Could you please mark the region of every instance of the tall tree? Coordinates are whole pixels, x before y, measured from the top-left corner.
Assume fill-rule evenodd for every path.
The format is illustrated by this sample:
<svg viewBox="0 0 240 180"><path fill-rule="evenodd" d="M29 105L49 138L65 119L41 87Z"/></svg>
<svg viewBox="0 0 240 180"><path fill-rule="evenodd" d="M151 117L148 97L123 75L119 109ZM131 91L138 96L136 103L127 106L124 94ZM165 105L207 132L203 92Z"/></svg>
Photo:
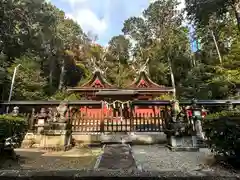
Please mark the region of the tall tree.
<svg viewBox="0 0 240 180"><path fill-rule="evenodd" d="M108 54L107 59L107 63L109 64L109 68L107 72L108 76L108 77L113 83L119 85L117 86L122 87L130 83L129 80L132 79L132 72L129 66L130 50L131 46L129 38L128 40L124 35L118 35L120 36L115 36L109 41L108 46L108 51L107 49Z"/></svg>
<svg viewBox="0 0 240 180"><path fill-rule="evenodd" d="M197 23L201 25L207 25L210 20L213 14L214 15L215 15L220 19L226 15L228 13L234 12L236 20L235 22L237 23L239 31L240 31L240 0L197 0L199 1L193 0L185 0L186 4L186 8L188 16L191 20L193 20Z"/></svg>
<svg viewBox="0 0 240 180"><path fill-rule="evenodd" d="M81 27L75 22L69 19L66 19L64 12L44 0L4 0L0 2L0 53L5 57L3 61L5 69L6 68L11 65L15 60L25 55L29 56L29 51L31 54L31 59L40 58L39 64L44 76L48 81L45 91L49 96L58 89L62 89L66 85L72 85L72 78L68 78L63 74L73 71L68 67L71 67L76 70L83 72L82 68L77 68L75 60L79 60L76 56L79 47L87 37L82 31ZM8 88L10 81L4 81L3 87ZM78 80L80 76L75 73L70 73L74 75ZM68 52L75 52L74 56ZM2 90L2 92L6 92L9 90Z"/></svg>
<svg viewBox="0 0 240 180"><path fill-rule="evenodd" d="M190 68L190 52L187 28L182 26L182 13L178 12L176 8L178 4L176 0L164 0L162 1L157 1L151 4L143 13L143 18L131 18L125 21L123 30L124 34L130 36L136 42L134 50L137 60L143 62L148 58L150 59L149 64L149 71L153 79L160 84L164 84L169 86L173 86L170 76L171 70L172 68L177 87L181 84L181 76L183 79L186 75L186 69Z"/></svg>
<svg viewBox="0 0 240 180"><path fill-rule="evenodd" d="M39 57L34 57L33 55L29 54L21 57L15 60L13 64L9 67L8 71L10 76L9 79L11 79L15 67L19 64L21 64L21 66L19 66L17 73L16 71L16 76L13 91L13 99L18 100L39 100L44 99L46 94L44 93L47 83L46 79L42 76L42 73L41 68L39 63L40 61Z"/></svg>

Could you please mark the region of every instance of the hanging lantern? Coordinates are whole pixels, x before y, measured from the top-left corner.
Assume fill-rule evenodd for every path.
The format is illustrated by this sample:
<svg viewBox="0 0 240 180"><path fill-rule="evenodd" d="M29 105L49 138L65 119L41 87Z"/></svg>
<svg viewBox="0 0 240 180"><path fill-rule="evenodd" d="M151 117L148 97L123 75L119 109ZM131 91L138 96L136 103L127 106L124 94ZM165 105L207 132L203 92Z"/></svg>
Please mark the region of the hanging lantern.
<svg viewBox="0 0 240 180"><path fill-rule="evenodd" d="M109 110L109 106L107 102L105 102L107 110L108 108Z"/></svg>

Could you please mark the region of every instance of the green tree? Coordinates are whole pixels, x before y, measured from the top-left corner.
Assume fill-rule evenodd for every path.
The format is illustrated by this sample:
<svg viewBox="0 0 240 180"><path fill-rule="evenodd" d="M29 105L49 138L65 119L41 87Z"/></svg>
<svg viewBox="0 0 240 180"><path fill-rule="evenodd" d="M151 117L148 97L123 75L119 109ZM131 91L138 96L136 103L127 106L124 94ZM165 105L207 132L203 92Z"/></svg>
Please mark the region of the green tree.
<svg viewBox="0 0 240 180"><path fill-rule="evenodd" d="M108 54L106 59L108 64L107 76L110 80L113 83L120 87L124 87L124 86L128 85L133 77L132 71L129 65L130 53L131 44L129 40L123 35L120 35L112 37L108 44L107 54L108 52Z"/></svg>
<svg viewBox="0 0 240 180"><path fill-rule="evenodd" d="M119 36L115 36L109 41L108 46L109 46L108 49L109 53L113 55L117 61L118 60L121 64L127 64L127 62L129 59L129 53L131 45L129 40L124 37L126 36L120 35Z"/></svg>
<svg viewBox="0 0 240 180"><path fill-rule="evenodd" d="M190 58L190 45L188 37L188 33L187 29L182 24L182 13L177 11L176 6L178 5L177 1L173 0L165 0L163 1L157 1L151 4L143 13L143 18L130 18L125 21L123 30L124 34L129 36L136 42L133 54L134 54L138 64L143 64L149 57L149 71L153 80L160 84L164 84L170 86L172 86L170 75L171 71L174 75L175 82L178 87L181 83L181 81L186 75L187 71L190 67L191 63Z"/></svg>
<svg viewBox="0 0 240 180"><path fill-rule="evenodd" d="M10 75L12 75L15 67L19 64L21 64L16 74L15 82L14 86L13 95L12 99L17 100L37 100L44 99L46 94L45 95L44 90L47 84L46 80L43 76L42 78L42 73L39 62L41 62L40 61L39 57L34 57L34 59L32 54L28 54L21 57L15 60L14 62L8 70ZM13 78L10 76L9 79Z"/></svg>
<svg viewBox="0 0 240 180"><path fill-rule="evenodd" d="M212 15L216 15L217 16L219 20L229 13L231 14L233 12L235 15L235 22L237 22L239 30L240 32L240 0L197 0L199 1L193 0L187 0L185 1L186 5L186 8L188 17L196 23L203 26L208 24L211 19Z"/></svg>
<svg viewBox="0 0 240 180"><path fill-rule="evenodd" d="M76 58L79 47L88 37L83 32L80 26L74 21L65 18L65 13L44 0L4 0L0 2L0 47L1 53L5 56L4 60L0 60L5 64L4 69L5 69L13 64L16 58L22 57L26 55L30 58L28 54L31 53L31 59L40 59L39 64L43 74L42 76L47 79L48 82L45 91L50 97L57 89L61 89L67 85L73 85L77 83L71 79L75 79L79 80L81 76L85 73L84 70L76 66L76 61L79 61L79 58ZM10 81L4 81L4 85L7 89L9 87ZM6 100L6 96L1 89L2 96L3 95ZM70 76L64 76L67 72Z"/></svg>

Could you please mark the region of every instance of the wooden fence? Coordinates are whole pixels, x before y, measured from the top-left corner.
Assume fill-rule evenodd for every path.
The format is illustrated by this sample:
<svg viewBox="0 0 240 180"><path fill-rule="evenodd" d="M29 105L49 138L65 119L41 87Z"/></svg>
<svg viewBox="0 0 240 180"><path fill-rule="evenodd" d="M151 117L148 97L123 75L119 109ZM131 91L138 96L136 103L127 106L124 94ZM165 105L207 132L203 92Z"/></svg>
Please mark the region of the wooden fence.
<svg viewBox="0 0 240 180"><path fill-rule="evenodd" d="M72 131L75 132L162 132L166 128L166 124L168 120L167 115L166 117L165 111L163 111L159 113L133 113L129 116L127 117L121 116L117 113L114 114L113 112L105 114L103 113L95 114L97 113L83 113L79 112L72 116L71 122L72 126Z"/></svg>

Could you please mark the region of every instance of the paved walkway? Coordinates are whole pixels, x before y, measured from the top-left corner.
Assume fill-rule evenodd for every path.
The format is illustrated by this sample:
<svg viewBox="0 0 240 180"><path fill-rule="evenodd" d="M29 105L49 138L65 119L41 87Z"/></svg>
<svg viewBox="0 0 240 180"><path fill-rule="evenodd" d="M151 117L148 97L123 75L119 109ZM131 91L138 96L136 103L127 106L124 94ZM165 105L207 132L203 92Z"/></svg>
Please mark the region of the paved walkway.
<svg viewBox="0 0 240 180"><path fill-rule="evenodd" d="M135 170L137 169L136 164L131 152L131 148L129 145L125 144L113 144L109 145L105 145L103 154L102 155L100 158L100 161L96 168L99 169L118 170Z"/></svg>

